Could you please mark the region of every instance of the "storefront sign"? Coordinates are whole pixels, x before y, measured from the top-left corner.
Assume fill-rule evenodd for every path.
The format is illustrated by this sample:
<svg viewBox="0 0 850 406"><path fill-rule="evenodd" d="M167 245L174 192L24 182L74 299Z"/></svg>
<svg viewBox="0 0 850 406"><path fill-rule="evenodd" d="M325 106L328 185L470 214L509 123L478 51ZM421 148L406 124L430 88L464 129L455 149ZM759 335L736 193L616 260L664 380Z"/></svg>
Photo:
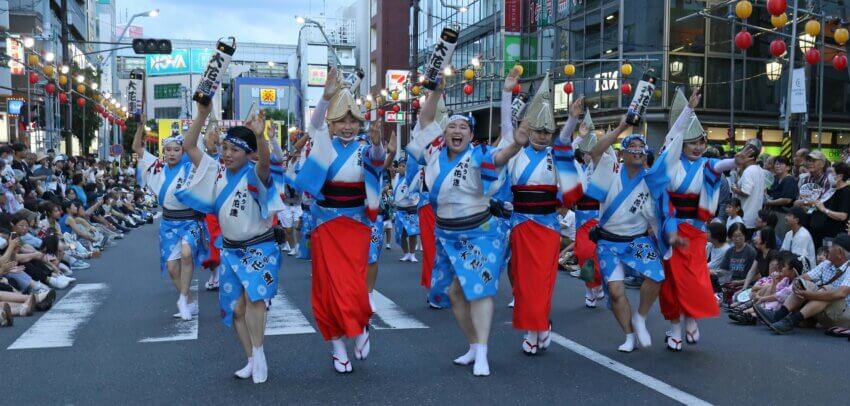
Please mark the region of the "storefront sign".
<svg viewBox="0 0 850 406"><path fill-rule="evenodd" d="M799 69L794 69L792 77L791 102L791 113L807 113L806 94L806 68L797 68Z"/></svg>
<svg viewBox="0 0 850 406"><path fill-rule="evenodd" d="M521 0L504 0L504 29L506 33L519 33L521 30Z"/></svg>
<svg viewBox="0 0 850 406"><path fill-rule="evenodd" d="M22 61L24 57L24 53L22 45L19 41L11 38L8 38L6 42L7 55L10 57L9 66L12 75L22 75L25 71L25 67L20 61Z"/></svg>
<svg viewBox="0 0 850 406"><path fill-rule="evenodd" d="M386 87L389 92L394 90L398 91L399 95L398 100L403 101L407 99L407 92L404 85L407 79L409 71L405 70L386 70Z"/></svg>
<svg viewBox="0 0 850 406"><path fill-rule="evenodd" d="M261 88L259 92L259 105L263 107L277 107L277 89L273 88Z"/></svg>
<svg viewBox="0 0 850 406"><path fill-rule="evenodd" d="M308 66L308 86L324 86L327 79L327 68L322 66Z"/></svg>

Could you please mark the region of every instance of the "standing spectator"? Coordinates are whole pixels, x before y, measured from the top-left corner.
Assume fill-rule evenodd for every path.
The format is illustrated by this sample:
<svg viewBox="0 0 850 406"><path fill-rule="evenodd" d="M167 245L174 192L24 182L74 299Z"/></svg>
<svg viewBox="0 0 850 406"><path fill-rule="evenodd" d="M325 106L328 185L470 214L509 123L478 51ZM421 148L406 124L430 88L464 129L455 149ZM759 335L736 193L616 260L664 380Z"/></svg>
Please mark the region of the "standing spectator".
<svg viewBox="0 0 850 406"><path fill-rule="evenodd" d="M776 230L779 235L784 235L788 228L785 222L784 216L792 206L797 197L799 192L797 182L790 174L791 169L789 160L783 156L779 156L774 161L774 182L768 190L768 197L765 201L765 205L772 211L775 212L778 219Z"/></svg>
<svg viewBox="0 0 850 406"><path fill-rule="evenodd" d="M783 241L781 250L789 251L798 256L803 258L804 269L807 270L814 267L816 258L814 242L810 233L803 225L806 221L806 214L804 209L798 206L793 206L785 217L790 230L786 234Z"/></svg>
<svg viewBox="0 0 850 406"><path fill-rule="evenodd" d="M748 143L747 147L756 147L758 151L744 158L743 169L740 179L731 187L733 192L740 197L742 203L743 213L743 222L747 229L748 235L751 235L754 229L758 211L761 210L765 196L765 175L763 169L756 164L756 157L761 153L761 143L754 144Z"/></svg>
<svg viewBox="0 0 850 406"><path fill-rule="evenodd" d="M832 176L826 172L828 162L824 154L820 151L816 150L809 153L807 157L807 164L808 172L800 175L798 182L798 186L801 190L807 184L815 184L821 187L821 192L817 200L819 200L833 187L834 181ZM794 204L800 206L811 206L813 202L797 199Z"/></svg>
<svg viewBox="0 0 850 406"><path fill-rule="evenodd" d="M837 236L840 233L844 232L850 211L850 187L846 187L850 179L850 166L842 162L835 164L834 168L835 172L835 186L833 194L823 202L819 201L814 202L814 206L817 210L811 214L811 221L809 229L811 231L816 250L822 246L824 238L829 238Z"/></svg>

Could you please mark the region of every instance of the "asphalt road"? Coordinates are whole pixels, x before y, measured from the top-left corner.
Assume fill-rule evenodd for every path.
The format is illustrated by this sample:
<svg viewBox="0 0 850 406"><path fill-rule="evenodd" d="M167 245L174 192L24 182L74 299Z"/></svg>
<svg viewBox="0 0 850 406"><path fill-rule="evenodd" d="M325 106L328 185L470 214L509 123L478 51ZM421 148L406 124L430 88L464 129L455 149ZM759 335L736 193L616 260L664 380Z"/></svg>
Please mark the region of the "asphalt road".
<svg viewBox="0 0 850 406"><path fill-rule="evenodd" d="M135 230L86 270L77 272L78 286L60 293L55 309L27 318L17 318L13 327L0 329L0 382L4 387L0 404L304 404L648 404L847 404L849 341L825 336L820 330L800 329L792 336L774 336L765 328L730 325L725 317L701 322L701 341L679 353L667 352L661 339L667 326L654 308L648 324L655 340L653 347L626 354L615 351L623 338L610 312L602 306L592 311L583 307L583 284L565 274L559 275L552 315L558 338L546 353L531 358L520 352L521 334L510 327L509 288L503 277L490 345L491 377L473 378L470 367L453 366L451 360L467 349L450 311L427 309L419 283L419 264L398 263L399 250L384 251L377 288L391 303L373 322L372 351L368 361L355 361L353 374L339 375L332 370L328 346L317 332L297 333L316 329L311 310L309 262L286 258L281 269L281 293L292 307L278 317L279 335L266 337L265 349L270 367L269 381L261 386L231 377L245 362L234 332L220 324L216 293L202 290L208 274L198 274L200 313L197 323L182 323L173 318L176 296L173 287L158 274L156 225Z"/></svg>

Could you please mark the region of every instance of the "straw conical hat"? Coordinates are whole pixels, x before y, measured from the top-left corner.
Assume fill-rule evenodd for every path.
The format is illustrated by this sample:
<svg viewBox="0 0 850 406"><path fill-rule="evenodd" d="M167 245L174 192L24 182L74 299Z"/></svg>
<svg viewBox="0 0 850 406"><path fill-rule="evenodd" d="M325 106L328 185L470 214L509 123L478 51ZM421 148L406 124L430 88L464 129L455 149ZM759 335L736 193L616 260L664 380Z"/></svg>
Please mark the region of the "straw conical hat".
<svg viewBox="0 0 850 406"><path fill-rule="evenodd" d="M530 129L540 131L551 133L555 133L555 124L553 106L551 102L550 79L549 73L547 73L540 87L532 100L528 106L525 113L525 118Z"/></svg>

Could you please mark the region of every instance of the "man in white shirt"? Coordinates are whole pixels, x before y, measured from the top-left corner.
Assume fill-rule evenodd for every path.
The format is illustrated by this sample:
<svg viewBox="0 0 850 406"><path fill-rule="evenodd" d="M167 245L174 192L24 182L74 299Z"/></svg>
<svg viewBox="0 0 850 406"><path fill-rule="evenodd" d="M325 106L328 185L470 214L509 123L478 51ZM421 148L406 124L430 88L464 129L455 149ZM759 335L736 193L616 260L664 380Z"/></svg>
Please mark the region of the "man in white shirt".
<svg viewBox="0 0 850 406"><path fill-rule="evenodd" d="M785 216L786 221L790 229L785 235L782 245L781 250L789 251L801 258L805 270L811 269L816 262L816 254L812 237L808 230L802 226L806 218L806 214L804 209L798 206L793 206Z"/></svg>
<svg viewBox="0 0 850 406"><path fill-rule="evenodd" d="M743 221L748 231L748 237L756 228L755 223L758 212L762 207L764 202L765 182L765 175L763 169L756 164L756 159L761 152L761 142L756 139L748 141L746 148L749 147L756 149L755 153L748 158L744 164L744 168L740 177L736 183L731 186L732 192L739 196L742 202L743 216Z"/></svg>

